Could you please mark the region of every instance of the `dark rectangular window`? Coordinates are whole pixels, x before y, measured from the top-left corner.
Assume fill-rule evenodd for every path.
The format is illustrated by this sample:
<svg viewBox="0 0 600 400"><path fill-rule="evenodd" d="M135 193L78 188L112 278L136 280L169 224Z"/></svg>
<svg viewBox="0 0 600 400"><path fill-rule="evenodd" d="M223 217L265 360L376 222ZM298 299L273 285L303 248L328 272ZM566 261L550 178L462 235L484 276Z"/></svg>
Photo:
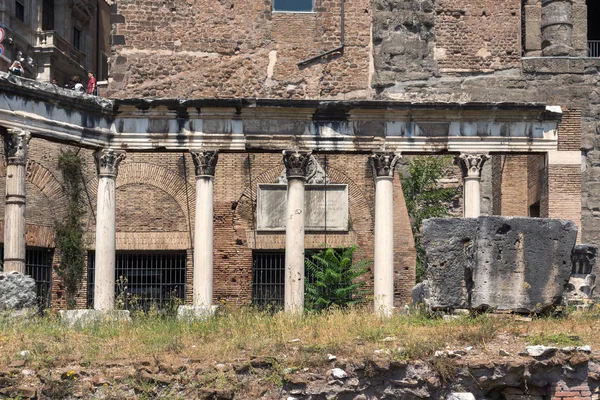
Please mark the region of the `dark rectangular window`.
<svg viewBox="0 0 600 400"><path fill-rule="evenodd" d="M167 308L177 302L183 302L185 298L186 276L186 251L158 252L154 251L140 252L133 252L121 251L116 253L116 267L115 276L116 284L115 291L119 304L126 309L136 309L147 310L153 307L161 309ZM93 307L94 297L95 252L91 251L88 254L88 306Z"/></svg>
<svg viewBox="0 0 600 400"><path fill-rule="evenodd" d="M25 20L25 10L24 3L21 1L23 0L15 0L15 17L24 22Z"/></svg>
<svg viewBox="0 0 600 400"><path fill-rule="evenodd" d="M42 30L54 30L54 0L43 0L42 11Z"/></svg>
<svg viewBox="0 0 600 400"><path fill-rule="evenodd" d="M76 49L81 50L81 32L78 28L74 27L73 30L73 45Z"/></svg>
<svg viewBox="0 0 600 400"><path fill-rule="evenodd" d="M296 12L309 12L313 11L313 0L273 0L273 11Z"/></svg>
<svg viewBox="0 0 600 400"><path fill-rule="evenodd" d="M36 283L36 291L38 304L41 309L45 309L50 306L51 298L52 274L53 249L49 248L28 247L26 250L26 268L25 273L33 278ZM0 245L0 259L4 260L4 247Z"/></svg>

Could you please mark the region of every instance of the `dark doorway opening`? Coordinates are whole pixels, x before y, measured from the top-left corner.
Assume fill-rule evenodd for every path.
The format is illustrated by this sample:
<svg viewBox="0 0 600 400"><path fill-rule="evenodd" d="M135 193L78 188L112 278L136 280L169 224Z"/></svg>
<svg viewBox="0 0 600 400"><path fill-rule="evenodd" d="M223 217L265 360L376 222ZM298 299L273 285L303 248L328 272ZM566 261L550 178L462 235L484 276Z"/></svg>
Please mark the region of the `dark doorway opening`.
<svg viewBox="0 0 600 400"><path fill-rule="evenodd" d="M587 22L588 36L587 34L588 42L588 56L596 58L600 57L600 23L597 22L600 17L600 1L596 0L586 0L587 10Z"/></svg>

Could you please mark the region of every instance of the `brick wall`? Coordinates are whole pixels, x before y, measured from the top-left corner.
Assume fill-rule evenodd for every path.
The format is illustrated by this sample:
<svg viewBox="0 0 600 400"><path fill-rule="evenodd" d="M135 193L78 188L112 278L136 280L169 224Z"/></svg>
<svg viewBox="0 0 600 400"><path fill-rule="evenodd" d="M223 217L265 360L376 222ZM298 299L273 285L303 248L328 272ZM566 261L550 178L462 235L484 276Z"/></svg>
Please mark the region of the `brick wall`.
<svg viewBox="0 0 600 400"><path fill-rule="evenodd" d="M528 155L494 155L492 160L493 176L498 177L494 182L494 214L506 216L529 216L529 206L528 197L529 193L528 178Z"/></svg>
<svg viewBox="0 0 600 400"><path fill-rule="evenodd" d="M573 385L569 385L564 382L559 382L553 389L551 395L551 400L595 400L599 398L599 395L596 393L592 393L589 386L585 383L581 383Z"/></svg>
<svg viewBox="0 0 600 400"><path fill-rule="evenodd" d="M558 218L572 220L579 227L578 238L578 243L581 238L581 170L579 165L549 165L547 169L548 173L548 218Z"/></svg>
<svg viewBox="0 0 600 400"><path fill-rule="evenodd" d="M299 67L298 62L339 46L341 39L340 0L315 0L315 13L272 13L270 0L222 1L201 0L193 1L176 0L160 3L136 0L123 0L116 3L116 12L112 19L117 20L109 80L108 95L116 97L266 97L305 98L353 96L365 97L369 79L371 8L369 0L345 0L345 50L327 59Z"/></svg>
<svg viewBox="0 0 600 400"><path fill-rule="evenodd" d="M435 55L442 72L464 72L489 71L519 67L520 51L521 0L474 1L470 0L438 0L436 4L435 33L436 34Z"/></svg>

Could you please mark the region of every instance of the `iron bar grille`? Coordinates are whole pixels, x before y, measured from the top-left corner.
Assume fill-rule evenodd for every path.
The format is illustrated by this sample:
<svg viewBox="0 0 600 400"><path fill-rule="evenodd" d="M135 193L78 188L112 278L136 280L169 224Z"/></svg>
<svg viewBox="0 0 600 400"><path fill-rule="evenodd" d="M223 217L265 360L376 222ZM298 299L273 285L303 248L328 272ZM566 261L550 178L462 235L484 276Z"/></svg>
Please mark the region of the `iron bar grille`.
<svg viewBox="0 0 600 400"><path fill-rule="evenodd" d="M591 57L596 58L600 57L600 40L588 40L588 56Z"/></svg>
<svg viewBox="0 0 600 400"><path fill-rule="evenodd" d="M115 290L117 305L129 310L148 310L152 308L164 309L184 303L186 287L186 251L160 252L149 251L141 252L123 252L116 253ZM88 307L93 307L94 297L95 251L88 251L88 294L87 299Z"/></svg>
<svg viewBox="0 0 600 400"><path fill-rule="evenodd" d="M42 310L48 308L51 302L52 272L52 266L54 251L53 249L49 248L28 247L26 250L26 267L25 273L33 278L36 283L36 292L38 305ZM0 258L4 260L4 247L0 245Z"/></svg>
<svg viewBox="0 0 600 400"><path fill-rule="evenodd" d="M276 310L283 308L284 304L285 270L285 251L253 251L253 257L252 280L252 305L258 307L259 309ZM315 279L311 275L309 270L305 268L305 280L314 284ZM307 259L320 250L305 250L305 256Z"/></svg>
<svg viewBox="0 0 600 400"><path fill-rule="evenodd" d="M285 252L272 252L254 251L253 256L252 281L252 304L257 307L263 309L279 309L283 307L284 301L284 283L285 261Z"/></svg>

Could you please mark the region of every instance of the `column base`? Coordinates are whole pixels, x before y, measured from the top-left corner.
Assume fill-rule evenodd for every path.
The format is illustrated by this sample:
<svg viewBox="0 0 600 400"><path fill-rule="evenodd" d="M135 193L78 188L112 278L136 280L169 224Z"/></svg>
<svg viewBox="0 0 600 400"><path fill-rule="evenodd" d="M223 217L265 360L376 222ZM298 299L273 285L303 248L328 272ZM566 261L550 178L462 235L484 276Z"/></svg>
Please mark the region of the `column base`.
<svg viewBox="0 0 600 400"><path fill-rule="evenodd" d="M218 307L219 306L203 306L183 305L178 307L177 316L179 320L205 319L213 316Z"/></svg>
<svg viewBox="0 0 600 400"><path fill-rule="evenodd" d="M128 323L132 321L128 310L107 310L80 309L78 310L65 310L59 311L59 316L61 320L70 326L84 326L101 323L127 322Z"/></svg>

